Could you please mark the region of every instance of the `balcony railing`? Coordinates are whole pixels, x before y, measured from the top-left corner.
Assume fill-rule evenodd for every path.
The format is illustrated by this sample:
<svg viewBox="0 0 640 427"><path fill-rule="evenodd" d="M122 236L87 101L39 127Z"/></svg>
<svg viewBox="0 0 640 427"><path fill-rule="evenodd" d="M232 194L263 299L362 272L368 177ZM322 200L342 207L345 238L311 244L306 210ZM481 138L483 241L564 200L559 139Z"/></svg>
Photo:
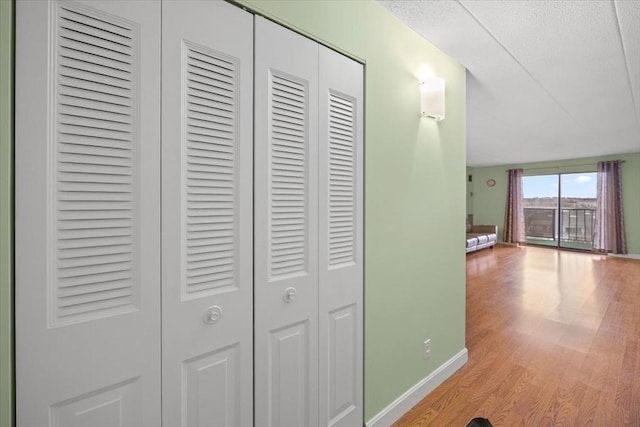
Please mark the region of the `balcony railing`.
<svg viewBox="0 0 640 427"><path fill-rule="evenodd" d="M558 210L550 208L524 208L526 238L545 239L555 241L559 239L564 242L592 243L595 218L595 209L560 209L561 217L558 219Z"/></svg>

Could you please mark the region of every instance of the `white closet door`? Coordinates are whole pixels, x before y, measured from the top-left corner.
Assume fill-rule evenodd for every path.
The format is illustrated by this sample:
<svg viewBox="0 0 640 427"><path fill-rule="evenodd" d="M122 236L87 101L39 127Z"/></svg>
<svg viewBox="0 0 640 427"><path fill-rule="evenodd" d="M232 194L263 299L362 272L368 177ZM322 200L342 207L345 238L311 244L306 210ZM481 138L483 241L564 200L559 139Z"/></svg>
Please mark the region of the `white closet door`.
<svg viewBox="0 0 640 427"><path fill-rule="evenodd" d="M16 230L17 426L22 427L49 426L107 426L156 427L160 425L160 167L160 2L154 1L124 3L109 1L17 1L16 130Z"/></svg>
<svg viewBox="0 0 640 427"><path fill-rule="evenodd" d="M320 45L319 76L319 272L319 339L320 345L319 370L319 413L321 426L359 426L363 424L362 388L363 356L363 160L362 152L363 138L363 65Z"/></svg>
<svg viewBox="0 0 640 427"><path fill-rule="evenodd" d="M163 180L163 294L163 424L167 426L251 426L253 422L253 351L252 282L253 278L252 193L252 164L253 16L242 10L222 1L164 1L162 34L163 54Z"/></svg>
<svg viewBox="0 0 640 427"><path fill-rule="evenodd" d="M318 360L317 191L317 96L318 44L256 16L255 76L255 273L255 426L288 427L318 426Z"/></svg>

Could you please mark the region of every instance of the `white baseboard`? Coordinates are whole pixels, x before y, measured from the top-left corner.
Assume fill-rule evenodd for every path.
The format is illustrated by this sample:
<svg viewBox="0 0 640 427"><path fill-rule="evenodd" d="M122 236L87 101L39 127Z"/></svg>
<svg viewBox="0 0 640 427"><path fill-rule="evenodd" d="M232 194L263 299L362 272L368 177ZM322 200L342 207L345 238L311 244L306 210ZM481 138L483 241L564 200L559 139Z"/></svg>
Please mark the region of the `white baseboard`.
<svg viewBox="0 0 640 427"><path fill-rule="evenodd" d="M623 255L621 254L617 254L609 253L608 256L613 257L623 258L632 259L639 259L640 261L640 254L627 254Z"/></svg>
<svg viewBox="0 0 640 427"><path fill-rule="evenodd" d="M376 415L366 422L366 427L387 427L391 425L400 418L436 388L463 366L468 360L468 353L466 347L439 367L429 375L410 388Z"/></svg>

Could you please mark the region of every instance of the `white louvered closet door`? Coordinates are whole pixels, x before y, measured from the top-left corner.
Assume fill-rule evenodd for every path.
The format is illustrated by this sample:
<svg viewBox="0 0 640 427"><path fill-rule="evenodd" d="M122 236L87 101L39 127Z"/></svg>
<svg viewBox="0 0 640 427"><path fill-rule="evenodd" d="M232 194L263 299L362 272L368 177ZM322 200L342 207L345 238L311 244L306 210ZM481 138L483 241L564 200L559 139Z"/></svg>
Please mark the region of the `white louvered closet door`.
<svg viewBox="0 0 640 427"><path fill-rule="evenodd" d="M317 202L317 123L318 45L313 42L262 18L256 16L255 73L255 265L255 426L301 427L318 425L318 349Z"/></svg>
<svg viewBox="0 0 640 427"><path fill-rule="evenodd" d="M363 65L320 45L319 60L319 251L319 340L320 344L319 371L319 413L321 426L351 427L363 425L363 181Z"/></svg>
<svg viewBox="0 0 640 427"><path fill-rule="evenodd" d="M160 1L127 3L106 1L17 1L16 130L16 298L17 425L21 427L50 426L107 426L156 427L160 425L160 121Z"/></svg>
<svg viewBox="0 0 640 427"><path fill-rule="evenodd" d="M163 324L163 426L251 426L253 422L253 356L252 277L253 272L252 199L252 160L253 16L227 3L218 1L201 2L163 1L163 126L163 227Z"/></svg>

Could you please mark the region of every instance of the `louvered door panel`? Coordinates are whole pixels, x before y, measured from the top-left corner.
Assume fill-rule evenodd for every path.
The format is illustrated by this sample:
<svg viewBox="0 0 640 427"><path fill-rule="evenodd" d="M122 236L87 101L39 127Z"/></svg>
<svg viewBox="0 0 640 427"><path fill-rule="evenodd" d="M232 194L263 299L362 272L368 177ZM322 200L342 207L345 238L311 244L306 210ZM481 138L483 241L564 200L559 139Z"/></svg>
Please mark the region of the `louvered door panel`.
<svg viewBox="0 0 640 427"><path fill-rule="evenodd" d="M237 133L236 129L237 87L237 65L234 59L213 51L185 44L186 82L186 159L186 266L185 295L195 296L234 286L236 277L235 267L237 231L236 160Z"/></svg>
<svg viewBox="0 0 640 427"><path fill-rule="evenodd" d="M307 199L306 170L307 148L305 143L307 139L307 120L308 88L304 81L273 74L271 84L271 228L270 250L271 258L270 266L271 278L291 274L304 273L306 269L307 224L306 215Z"/></svg>
<svg viewBox="0 0 640 427"><path fill-rule="evenodd" d="M251 426L253 422L253 286L252 219L253 211L252 170L253 20L250 14L225 2L185 2L168 0L163 3L163 168L163 426Z"/></svg>
<svg viewBox="0 0 640 427"><path fill-rule="evenodd" d="M363 243L362 204L363 200L362 167L362 126L363 71L361 65L324 47L320 47L320 72L319 95L320 100L319 133L319 334L320 348L326 349L319 356L319 412L321 425L346 427L363 424L362 390L363 294Z"/></svg>
<svg viewBox="0 0 640 427"><path fill-rule="evenodd" d="M255 394L256 426L290 427L318 426L317 364L318 351L317 260L317 103L317 44L264 19L256 17L255 166L255 284Z"/></svg>
<svg viewBox="0 0 640 427"><path fill-rule="evenodd" d="M159 162L160 2L128 3L99 1L77 2L56 1L48 2L19 1L17 11L17 90L21 94L16 103L17 242L16 285L17 325L17 425L92 425L157 426L160 422L160 341Z"/></svg>
<svg viewBox="0 0 640 427"><path fill-rule="evenodd" d="M353 262L355 253L355 171L355 160L356 114L354 100L329 92L329 130L329 237L329 265L333 266Z"/></svg>
<svg viewBox="0 0 640 427"><path fill-rule="evenodd" d="M135 156L134 149L136 113L134 90L134 60L136 53L137 28L125 22L115 22L63 5L58 8L57 25L57 63L56 130L57 248L58 269L52 311L54 324L98 317L132 310L136 307L135 246L136 212L134 202L136 197Z"/></svg>

